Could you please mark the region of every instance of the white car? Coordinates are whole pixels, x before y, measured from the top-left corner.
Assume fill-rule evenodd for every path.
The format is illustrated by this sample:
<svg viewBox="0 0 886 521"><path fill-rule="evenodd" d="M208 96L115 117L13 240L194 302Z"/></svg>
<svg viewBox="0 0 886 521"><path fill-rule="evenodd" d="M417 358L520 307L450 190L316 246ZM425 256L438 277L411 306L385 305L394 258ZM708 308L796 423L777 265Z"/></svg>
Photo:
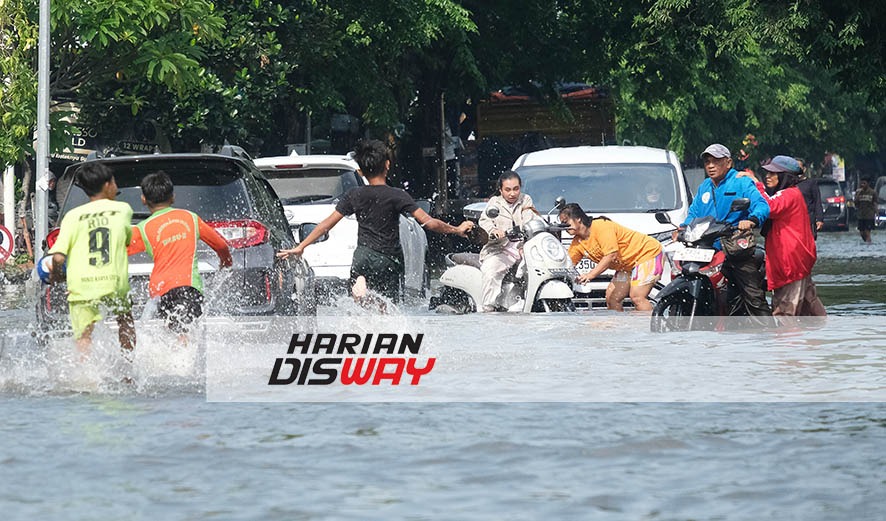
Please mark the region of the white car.
<svg viewBox="0 0 886 521"><path fill-rule="evenodd" d="M540 212L546 212L557 197L562 196L569 202L576 202L592 217L605 216L620 224L653 237L662 242L670 242L673 226L659 223L655 218L655 212L667 213L673 223L679 224L685 219L692 196L675 152L662 149L637 146L579 146L564 148L554 148L524 154L517 159L512 169L519 173L522 179L522 191L530 195ZM577 306L605 306L605 290L614 272L609 270L590 283L574 286ZM588 259L583 259L576 268L583 273L589 271L595 265ZM663 287L671 278L671 267L666 263L665 272L657 288ZM572 237L564 233L563 242L568 245Z"/></svg>
<svg viewBox="0 0 886 521"><path fill-rule="evenodd" d="M257 158L253 162L265 175L283 204L286 217L297 241L305 237L316 224L329 216L344 193L365 183L365 179L357 174L358 164L348 156L330 155L299 155L295 153L288 156ZM345 291L350 274L353 253L356 248L358 224L354 215L343 218L330 232L328 238L313 244L305 250L304 257L315 271L319 297L325 291ZM405 280L404 295L415 295L424 296L429 285L428 269L425 262L428 246L424 229L410 216L400 216L400 239L404 256Z"/></svg>

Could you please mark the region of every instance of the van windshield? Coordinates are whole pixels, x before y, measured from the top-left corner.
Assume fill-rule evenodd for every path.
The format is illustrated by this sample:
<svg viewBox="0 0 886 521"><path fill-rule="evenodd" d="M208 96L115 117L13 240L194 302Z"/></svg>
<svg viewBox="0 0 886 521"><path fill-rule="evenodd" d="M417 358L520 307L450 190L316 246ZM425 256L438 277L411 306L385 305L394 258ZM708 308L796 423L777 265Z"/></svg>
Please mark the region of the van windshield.
<svg viewBox="0 0 886 521"><path fill-rule="evenodd" d="M560 195L570 202L576 202L587 212L595 214L612 213L642 213L673 210L682 207L683 203L677 181L677 173L670 164L573 164L565 165L526 166L517 170L522 179L522 191L531 196L538 209L551 204Z"/></svg>
<svg viewBox="0 0 886 521"><path fill-rule="evenodd" d="M331 168L319 168L304 170L278 170L270 171L264 170L265 175L284 205L289 205L319 202L328 202L339 197L347 191L358 186L355 172L349 169Z"/></svg>

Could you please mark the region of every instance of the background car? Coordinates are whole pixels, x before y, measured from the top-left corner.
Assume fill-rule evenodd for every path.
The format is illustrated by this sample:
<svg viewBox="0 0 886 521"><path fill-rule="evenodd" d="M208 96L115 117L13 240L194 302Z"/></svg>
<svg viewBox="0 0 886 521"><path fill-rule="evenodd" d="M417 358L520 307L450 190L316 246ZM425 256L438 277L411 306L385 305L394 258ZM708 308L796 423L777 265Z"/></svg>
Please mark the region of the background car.
<svg viewBox="0 0 886 521"><path fill-rule="evenodd" d="M874 184L874 188L878 197L878 212L875 221L876 228L886 228L886 176L879 176Z"/></svg>
<svg viewBox="0 0 886 521"><path fill-rule="evenodd" d="M363 184L365 179L357 174L358 164L348 156L324 155L293 155L259 158L255 160L256 166L261 169L281 199L287 219L297 239L305 237L312 227L329 216L344 193ZM328 240L312 245L305 250L304 256L315 271L321 295L334 295L346 291L354 251L357 245L357 221L354 215L343 218L329 233ZM403 294L424 296L429 286L429 275L426 259L428 244L424 229L410 216L400 216L400 239L403 251L405 273Z"/></svg>
<svg viewBox="0 0 886 521"><path fill-rule="evenodd" d="M662 149L637 146L577 146L579 147L554 148L528 153L519 157L513 166L523 180L522 191L530 195L539 211L543 213L549 211L557 197L562 196L569 202L577 202L591 217L604 216L633 230L650 235L660 241L670 241L673 227L659 223L655 218L655 212L665 212L676 225L685 219L692 196L675 152ZM605 290L614 274L610 269L589 284L574 285L576 306L605 306ZM588 259L584 259L575 267L583 273L591 270L595 264ZM659 288L671 280L670 266L666 266ZM564 232L562 239L567 246L573 238Z"/></svg>
<svg viewBox="0 0 886 521"><path fill-rule="evenodd" d="M848 229L848 212L846 202L846 196L843 186L837 181L829 179L818 179L817 182L820 193L823 210L824 220L824 229L835 230L844 230Z"/></svg>
<svg viewBox="0 0 886 521"><path fill-rule="evenodd" d="M215 154L159 154L96 159L112 170L120 191L117 200L129 203L134 210L133 224L149 217L149 211L142 205L140 183L145 175L161 170L170 175L175 187L175 207L194 211L226 239L232 250L233 264L231 272L218 275L225 277L223 293L216 298L209 294L218 268L218 258L214 251L201 241L198 245L198 268L203 276L207 292L206 314L260 315L265 314L315 314L316 306L313 269L302 259L277 260L275 253L280 249L294 247L294 241L281 204L269 183L250 161L237 157ZM53 286L43 284L37 306L38 322L42 331L65 329L68 325L64 283ZM153 265L151 257L145 252L130 257L129 267L131 290L136 317L148 299L148 281ZM59 180L60 215L56 226L70 209L89 201L82 189L72 183L75 174L86 162L70 166ZM58 227L47 235L48 250L58 236Z"/></svg>

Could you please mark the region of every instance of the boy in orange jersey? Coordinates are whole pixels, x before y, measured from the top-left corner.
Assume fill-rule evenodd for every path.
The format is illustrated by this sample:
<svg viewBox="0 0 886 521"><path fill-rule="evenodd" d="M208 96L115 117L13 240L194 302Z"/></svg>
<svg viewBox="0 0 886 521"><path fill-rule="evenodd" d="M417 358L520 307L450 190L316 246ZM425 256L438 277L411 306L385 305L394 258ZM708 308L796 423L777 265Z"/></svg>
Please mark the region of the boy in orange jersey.
<svg viewBox="0 0 886 521"><path fill-rule="evenodd" d="M151 212L151 216L133 227L133 238L128 250L129 256L146 250L155 260L150 278L149 289L151 298L159 297L158 313L171 331L179 334L179 339L183 344L187 342L188 325L196 318L202 315L203 285L197 266L197 241L201 240L210 246L219 256L219 268L232 266L232 257L225 239L197 215L187 210L172 208L174 201L173 184L167 173L161 171L145 176L141 183L142 201Z"/></svg>

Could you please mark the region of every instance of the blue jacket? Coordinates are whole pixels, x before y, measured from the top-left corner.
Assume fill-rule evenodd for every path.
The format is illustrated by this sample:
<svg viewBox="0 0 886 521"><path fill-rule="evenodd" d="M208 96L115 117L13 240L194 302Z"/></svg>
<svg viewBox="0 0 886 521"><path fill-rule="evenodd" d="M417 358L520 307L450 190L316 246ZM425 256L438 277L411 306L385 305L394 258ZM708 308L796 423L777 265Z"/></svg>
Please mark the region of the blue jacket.
<svg viewBox="0 0 886 521"><path fill-rule="evenodd" d="M769 216L770 212L769 205L759 192L751 179L736 177L738 172L734 169L730 169L720 184L715 187L710 178L706 178L699 187L697 194L689 208L687 217L682 226L686 225L695 218L711 215L718 220L737 225L740 220L749 220L756 221L756 226L758 230ZM731 212L730 208L732 201L737 198L749 198L750 206L748 210L737 212Z"/></svg>

